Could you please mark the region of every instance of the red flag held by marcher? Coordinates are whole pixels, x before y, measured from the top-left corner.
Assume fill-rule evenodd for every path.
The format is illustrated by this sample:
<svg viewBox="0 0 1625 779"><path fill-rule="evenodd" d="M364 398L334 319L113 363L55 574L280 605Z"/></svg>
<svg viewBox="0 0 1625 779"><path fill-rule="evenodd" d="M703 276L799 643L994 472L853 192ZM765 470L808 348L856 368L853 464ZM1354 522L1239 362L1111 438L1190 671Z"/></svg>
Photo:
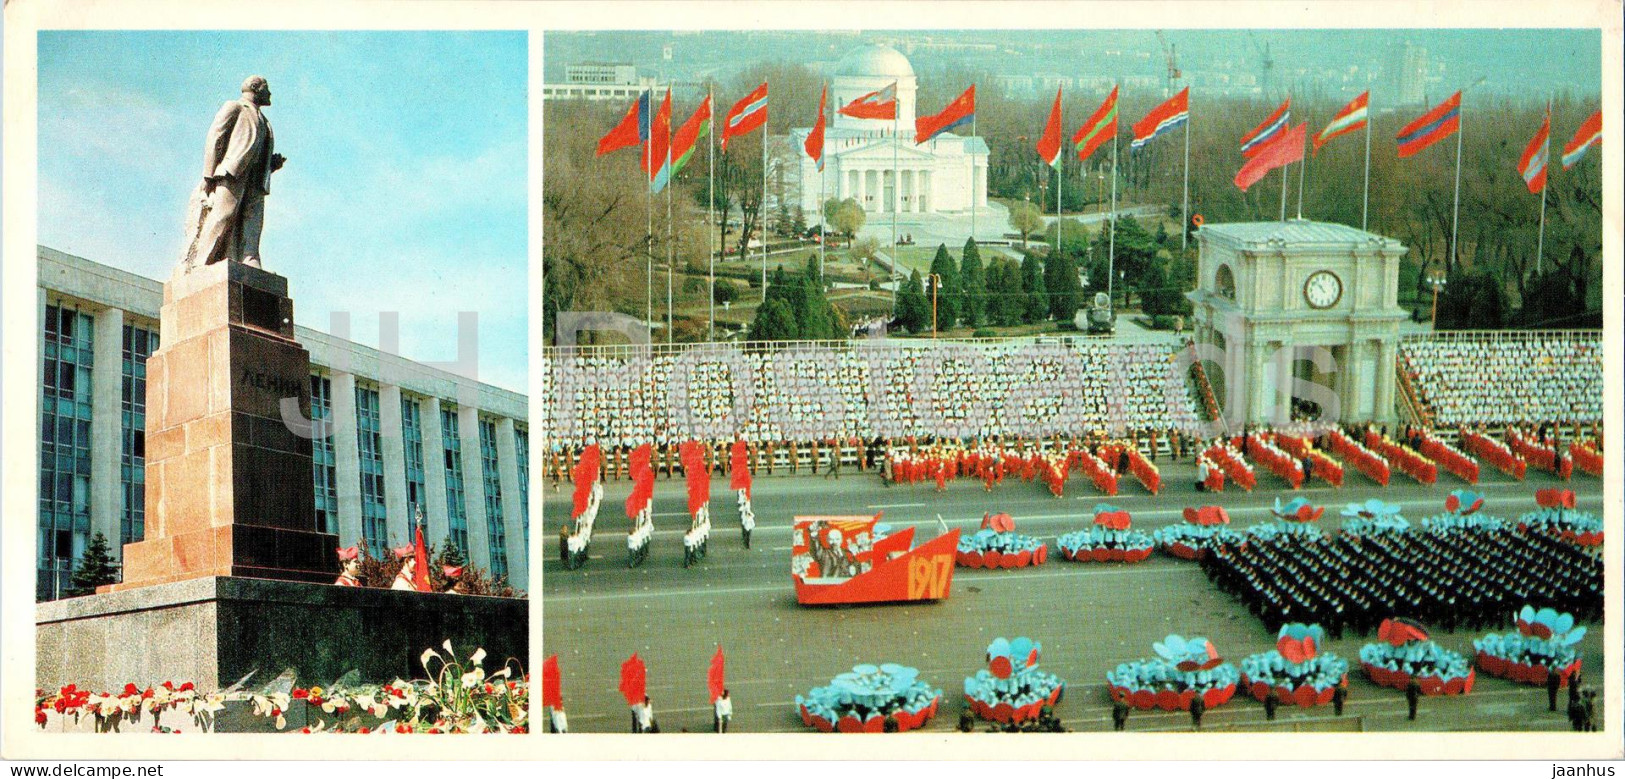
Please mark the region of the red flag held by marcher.
<svg viewBox="0 0 1625 779"><path fill-rule="evenodd" d="M1271 171L1303 159L1307 122L1300 124L1262 148L1241 167L1234 179L1234 184L1244 192Z"/></svg>
<svg viewBox="0 0 1625 779"><path fill-rule="evenodd" d="M692 517L709 502L709 473L705 466L703 450L699 443L691 440L681 443L679 453L688 489L688 510Z"/></svg>
<svg viewBox="0 0 1625 779"><path fill-rule="evenodd" d="M557 708L562 707L561 681L557 654L551 655L544 661L542 675L542 700L543 706Z"/></svg>
<svg viewBox="0 0 1625 779"><path fill-rule="evenodd" d="M749 466L749 459L748 446L742 438L733 443L730 453L730 489L745 491L747 500L751 497L752 477Z"/></svg>
<svg viewBox="0 0 1625 779"><path fill-rule="evenodd" d="M572 499L572 518L580 516L587 508L593 484L598 478L601 462L601 450L597 444L591 444L583 450L572 473L574 488Z"/></svg>
<svg viewBox="0 0 1625 779"><path fill-rule="evenodd" d="M710 694L710 699L713 703L721 696L725 686L725 659L723 651L719 644L710 662L707 675L707 681Z"/></svg>
<svg viewBox="0 0 1625 779"><path fill-rule="evenodd" d="M621 664L621 679L618 689L622 694L628 705L641 703L646 694L646 667L643 660L635 653Z"/></svg>

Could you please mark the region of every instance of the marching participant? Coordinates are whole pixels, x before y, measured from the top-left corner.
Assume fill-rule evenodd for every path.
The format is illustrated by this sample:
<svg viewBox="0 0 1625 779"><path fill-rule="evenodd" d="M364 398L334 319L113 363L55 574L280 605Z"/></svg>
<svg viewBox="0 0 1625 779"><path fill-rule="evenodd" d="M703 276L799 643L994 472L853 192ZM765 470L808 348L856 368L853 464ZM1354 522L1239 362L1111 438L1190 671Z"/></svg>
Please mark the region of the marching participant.
<svg viewBox="0 0 1625 779"><path fill-rule="evenodd" d="M348 587L362 587L359 577L360 569L360 552L359 545L337 549L338 558L341 564L341 572L334 582L334 585Z"/></svg>
<svg viewBox="0 0 1625 779"><path fill-rule="evenodd" d="M602 452L597 443L591 443L582 452L573 470L574 488L572 499L572 520L574 525L563 540L564 548L562 555L567 569L579 568L586 560L593 527L603 495L601 479Z"/></svg>
<svg viewBox="0 0 1625 779"><path fill-rule="evenodd" d="M751 535L756 523L751 501L752 477L749 465L749 457L748 446L742 438L733 443L730 454L730 488L736 490L743 541L746 548L750 548Z"/></svg>
<svg viewBox="0 0 1625 779"><path fill-rule="evenodd" d="M684 551L684 568L689 567L705 556L710 530L709 505L709 474L705 467L699 443L692 441L682 443L680 456L688 491L688 508L691 515L691 527L683 537Z"/></svg>
<svg viewBox="0 0 1625 779"><path fill-rule="evenodd" d="M417 591L414 581L416 576L416 559L415 550L412 544L392 549L396 557L403 560L403 564L392 583L390 589L396 590Z"/></svg>
<svg viewBox="0 0 1625 779"><path fill-rule="evenodd" d="M630 475L634 485L625 505L626 513L633 523L627 537L628 567L635 567L645 561L652 539L652 497L656 475L651 467L652 447L646 443L633 450L630 456Z"/></svg>

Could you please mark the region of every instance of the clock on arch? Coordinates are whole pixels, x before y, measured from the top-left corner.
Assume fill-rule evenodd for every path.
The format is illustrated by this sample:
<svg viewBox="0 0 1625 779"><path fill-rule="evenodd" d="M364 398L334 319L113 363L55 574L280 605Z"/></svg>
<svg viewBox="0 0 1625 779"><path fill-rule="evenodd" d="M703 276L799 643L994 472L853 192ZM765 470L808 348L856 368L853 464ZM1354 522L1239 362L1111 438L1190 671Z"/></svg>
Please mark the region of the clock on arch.
<svg viewBox="0 0 1625 779"><path fill-rule="evenodd" d="M1334 307L1340 300L1343 293L1343 282L1334 272L1327 270L1321 270L1310 275L1306 280L1303 293L1306 301L1312 309L1326 309Z"/></svg>

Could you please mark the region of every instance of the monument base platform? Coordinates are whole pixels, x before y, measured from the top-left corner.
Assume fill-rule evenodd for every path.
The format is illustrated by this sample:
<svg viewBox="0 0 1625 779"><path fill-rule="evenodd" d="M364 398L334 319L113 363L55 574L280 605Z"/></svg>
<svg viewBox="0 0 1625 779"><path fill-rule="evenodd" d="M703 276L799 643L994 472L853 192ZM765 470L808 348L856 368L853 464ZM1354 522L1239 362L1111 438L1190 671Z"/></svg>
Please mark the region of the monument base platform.
<svg viewBox="0 0 1625 779"><path fill-rule="evenodd" d="M253 671L250 689L257 689L288 668L297 674L296 686L328 685L350 670L359 671L362 681L377 682L425 677L419 659L423 651L449 640L463 659L480 647L487 651L486 669L493 672L510 656L528 668L528 604L527 600L363 588L233 577L210 577L36 604L36 686L51 690L70 683L95 691L121 689L127 682L142 687L191 681L204 692L226 687Z"/></svg>

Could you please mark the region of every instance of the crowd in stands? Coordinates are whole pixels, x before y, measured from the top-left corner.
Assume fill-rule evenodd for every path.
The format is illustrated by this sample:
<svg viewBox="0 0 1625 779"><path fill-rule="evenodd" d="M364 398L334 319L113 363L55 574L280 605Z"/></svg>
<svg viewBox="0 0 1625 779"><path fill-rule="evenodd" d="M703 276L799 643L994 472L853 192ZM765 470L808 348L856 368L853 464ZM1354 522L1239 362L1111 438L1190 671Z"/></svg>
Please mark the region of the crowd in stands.
<svg viewBox="0 0 1625 779"><path fill-rule="evenodd" d="M1424 420L1434 426L1480 425L1498 427L1510 424L1536 424L1557 420L1579 423L1599 422L1603 415L1603 345L1600 333L1594 335L1562 334L1538 337L1510 337L1501 340L1443 336L1403 342L1400 351L1401 368L1423 408Z"/></svg>

